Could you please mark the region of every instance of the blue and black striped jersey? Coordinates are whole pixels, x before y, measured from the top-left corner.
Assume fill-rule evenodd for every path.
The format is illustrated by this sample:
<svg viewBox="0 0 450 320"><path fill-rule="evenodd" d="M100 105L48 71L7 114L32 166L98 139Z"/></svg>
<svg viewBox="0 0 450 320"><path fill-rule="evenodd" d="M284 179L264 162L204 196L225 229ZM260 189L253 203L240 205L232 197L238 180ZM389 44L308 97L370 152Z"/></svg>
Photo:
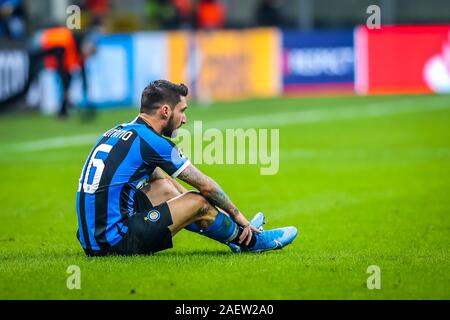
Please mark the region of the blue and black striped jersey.
<svg viewBox="0 0 450 320"><path fill-rule="evenodd" d="M172 142L155 132L142 118L138 117L131 122L119 125L104 133L97 141L85 163L79 181L77 196L78 231L77 236L83 248L90 250L100 250L113 246L119 242L127 230L123 223L134 214L135 193L149 178L155 168L159 167L174 178L189 165L189 161Z"/></svg>

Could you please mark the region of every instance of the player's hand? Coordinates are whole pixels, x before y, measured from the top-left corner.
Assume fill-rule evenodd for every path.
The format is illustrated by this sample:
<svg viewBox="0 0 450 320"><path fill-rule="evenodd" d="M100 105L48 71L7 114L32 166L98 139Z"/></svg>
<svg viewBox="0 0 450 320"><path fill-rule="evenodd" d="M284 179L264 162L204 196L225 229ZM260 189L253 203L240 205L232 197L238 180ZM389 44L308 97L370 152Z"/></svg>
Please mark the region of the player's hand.
<svg viewBox="0 0 450 320"><path fill-rule="evenodd" d="M247 246L249 245L253 236L253 232L259 233L261 231L249 224L246 226L245 226L239 238L239 239L238 243Z"/></svg>
<svg viewBox="0 0 450 320"><path fill-rule="evenodd" d="M235 222L244 228L239 238L238 243L239 245L243 245L248 246L248 245L251 241L253 234L253 232L260 233L261 231L256 228L249 223L249 222L242 213L240 213L235 216L234 217Z"/></svg>

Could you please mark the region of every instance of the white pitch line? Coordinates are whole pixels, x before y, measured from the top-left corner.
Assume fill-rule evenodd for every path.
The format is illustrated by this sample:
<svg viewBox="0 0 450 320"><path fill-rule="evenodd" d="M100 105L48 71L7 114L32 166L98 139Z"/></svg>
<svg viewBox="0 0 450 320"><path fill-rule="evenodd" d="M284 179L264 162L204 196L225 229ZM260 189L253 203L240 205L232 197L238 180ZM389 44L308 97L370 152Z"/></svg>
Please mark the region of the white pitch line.
<svg viewBox="0 0 450 320"><path fill-rule="evenodd" d="M411 106L411 100L405 100L394 105L389 101L384 103L370 104L363 106L342 107L313 110L307 110L292 112L264 114L246 117L242 117L237 119L228 119L204 123L204 127L221 129L232 128L261 127L266 127L271 128L279 126L301 123L313 123L355 118L376 117L405 113L421 112L425 112L445 109L450 107L450 102L442 100L434 105L422 106Z"/></svg>
<svg viewBox="0 0 450 320"><path fill-rule="evenodd" d="M27 142L16 144L13 146L13 150L19 152L40 151L47 150L56 149L74 146L80 146L92 144L97 140L100 134L94 134L89 134L75 135L71 136L51 138Z"/></svg>
<svg viewBox="0 0 450 320"><path fill-rule="evenodd" d="M321 109L256 115L234 119L226 119L222 120L205 122L204 124L205 128L216 128L220 129L233 128L248 128L252 127L261 128L273 128L279 126L301 123L314 123L338 120L369 117L379 117L404 113L422 112L426 112L446 109L450 107L450 103L443 99L433 103L435 105L421 106L411 106L411 99L406 100L393 103L389 101L381 103L347 107L340 107ZM69 147L78 146L90 145L94 143L101 133L96 134L93 133L45 139L14 144L11 149L17 152L39 151Z"/></svg>
<svg viewBox="0 0 450 320"><path fill-rule="evenodd" d="M286 149L280 150L280 158L283 159L366 159L373 158L378 160L395 159L426 159L430 158L435 159L446 159L450 157L450 148L434 148L424 147L422 148L409 148L397 150L365 149L358 148L352 149Z"/></svg>

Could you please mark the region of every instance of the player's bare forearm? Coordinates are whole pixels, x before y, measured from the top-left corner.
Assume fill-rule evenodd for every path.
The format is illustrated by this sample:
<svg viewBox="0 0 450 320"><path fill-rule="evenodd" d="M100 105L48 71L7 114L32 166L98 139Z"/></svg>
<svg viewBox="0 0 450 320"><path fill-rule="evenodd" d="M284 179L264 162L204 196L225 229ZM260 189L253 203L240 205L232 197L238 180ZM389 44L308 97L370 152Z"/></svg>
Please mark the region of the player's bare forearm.
<svg viewBox="0 0 450 320"><path fill-rule="evenodd" d="M228 196L223 190L214 180L210 178L210 182L213 188L207 190L202 193L212 204L222 209L228 213L232 216L237 216L240 212L237 207L233 204L231 200Z"/></svg>
<svg viewBox="0 0 450 320"><path fill-rule="evenodd" d="M253 232L257 233L261 232L253 226L251 226L249 222L231 201L227 195L219 185L215 181L204 174L193 165L190 164L180 173L179 178L197 189L210 203L226 212L238 224L243 227L242 231L239 237L239 244L243 243L248 246L251 241Z"/></svg>
<svg viewBox="0 0 450 320"><path fill-rule="evenodd" d="M240 212L238 208L234 205L228 196L218 184L211 178L205 175L194 166L191 165L183 171L178 177L182 180L186 182L196 188L210 203L219 208L223 210L227 213L234 218L238 218L242 224L247 224L248 222L243 216Z"/></svg>
<svg viewBox="0 0 450 320"><path fill-rule="evenodd" d="M227 195L223 190L213 179L209 178L210 182L212 186L212 189L208 189L202 193L208 200L212 204L221 209L227 213L241 226L246 227L250 225L249 221L245 217L233 203ZM243 238L247 237L244 234Z"/></svg>

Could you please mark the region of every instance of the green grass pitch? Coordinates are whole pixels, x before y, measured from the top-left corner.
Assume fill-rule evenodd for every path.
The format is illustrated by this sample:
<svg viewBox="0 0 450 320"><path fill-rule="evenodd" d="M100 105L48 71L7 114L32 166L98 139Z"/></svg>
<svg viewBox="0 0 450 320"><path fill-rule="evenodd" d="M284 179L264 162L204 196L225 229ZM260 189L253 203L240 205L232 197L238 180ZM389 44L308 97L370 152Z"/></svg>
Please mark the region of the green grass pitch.
<svg viewBox="0 0 450 320"><path fill-rule="evenodd" d="M242 127L280 128L280 163L278 175L260 176L258 165L198 165L201 169L219 182L235 203L249 217L260 210L266 214L266 228L293 225L299 228L299 235L293 244L280 251L257 254L232 254L225 246L184 230L174 238L174 249L143 257L85 258L75 237L76 227L75 197L79 175L86 157L95 139L90 140L91 135L100 134L116 124L132 120L136 112L134 108L105 110L91 123L82 123L76 116L65 122L35 114L1 115L0 120L0 299L450 299L450 96L373 97L277 98L215 104L207 108L193 104L188 111L188 121L203 120L205 124L233 124L232 117ZM366 287L367 267L377 264L381 271L381 289L370 290ZM69 265L78 265L81 271L81 290L69 290L66 286ZM60 140L56 137L72 137Z"/></svg>

